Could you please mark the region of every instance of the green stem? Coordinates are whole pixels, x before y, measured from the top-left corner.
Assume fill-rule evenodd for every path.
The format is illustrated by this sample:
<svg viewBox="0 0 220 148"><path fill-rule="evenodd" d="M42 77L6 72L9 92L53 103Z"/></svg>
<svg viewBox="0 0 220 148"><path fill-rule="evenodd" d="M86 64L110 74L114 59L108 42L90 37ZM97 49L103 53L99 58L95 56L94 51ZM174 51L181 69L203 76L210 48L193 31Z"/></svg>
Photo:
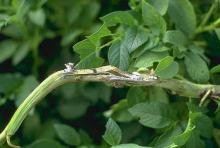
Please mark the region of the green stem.
<svg viewBox="0 0 220 148"><path fill-rule="evenodd" d="M217 7L218 6L218 2L219 1L215 0L212 4L205 16L203 20L202 20L200 25L198 26L201 27L202 27L207 23L213 12Z"/></svg>
<svg viewBox="0 0 220 148"><path fill-rule="evenodd" d="M220 26L220 18L218 19L214 22L207 26L197 28L196 33L197 34L205 32L214 30L215 29Z"/></svg>
<svg viewBox="0 0 220 148"><path fill-rule="evenodd" d="M10 136L14 135L14 134L17 130L25 118L33 107L45 96L55 88L60 85L60 81L58 81L58 78L60 78L61 73L60 71L55 73L50 76L37 87L24 101L19 107L16 111L15 113L1 135L0 136L0 144L3 139L5 135Z"/></svg>

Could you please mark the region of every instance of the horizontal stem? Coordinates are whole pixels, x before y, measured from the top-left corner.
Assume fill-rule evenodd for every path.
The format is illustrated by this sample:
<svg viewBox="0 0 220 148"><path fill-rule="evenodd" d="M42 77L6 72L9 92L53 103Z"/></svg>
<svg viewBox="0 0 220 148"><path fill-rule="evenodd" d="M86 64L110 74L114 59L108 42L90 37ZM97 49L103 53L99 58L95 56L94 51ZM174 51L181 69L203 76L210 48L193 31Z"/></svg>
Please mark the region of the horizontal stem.
<svg viewBox="0 0 220 148"><path fill-rule="evenodd" d="M205 93L207 91L211 89L214 90L210 97L219 98L220 94L220 85L212 85L208 84L206 85L200 84L196 84L185 80L169 79L155 79L155 76L152 80L152 76L148 74L144 74L140 75L140 79L137 79L138 75L132 74L127 73L120 70L115 67L111 66L104 66L94 69L86 69L64 72L66 71L58 71L51 75L40 84L24 101L18 108L14 114L6 127L0 135L0 145L4 144L6 137L10 137L15 134L18 129L26 117L29 113L31 109L49 93L54 89L61 85L66 83L81 82L102 82L110 84L114 86L120 85L121 86L158 86L170 90L178 95L187 97L196 98L201 98Z"/></svg>

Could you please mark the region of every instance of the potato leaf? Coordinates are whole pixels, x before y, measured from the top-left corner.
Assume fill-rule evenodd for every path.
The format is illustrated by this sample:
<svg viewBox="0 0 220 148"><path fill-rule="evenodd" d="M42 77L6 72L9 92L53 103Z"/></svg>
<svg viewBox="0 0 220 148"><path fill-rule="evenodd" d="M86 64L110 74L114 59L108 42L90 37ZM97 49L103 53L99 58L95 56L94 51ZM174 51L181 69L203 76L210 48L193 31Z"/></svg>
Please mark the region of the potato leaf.
<svg viewBox="0 0 220 148"><path fill-rule="evenodd" d="M187 35L192 36L194 34L196 27L196 17L194 9L192 5L189 0L170 0L169 4L168 13L171 19L175 24L176 28L182 31Z"/></svg>
<svg viewBox="0 0 220 148"><path fill-rule="evenodd" d="M106 130L103 136L103 138L108 144L112 146L117 145L120 143L122 134L120 127L117 124L113 119L109 118L109 119L106 125Z"/></svg>
<svg viewBox="0 0 220 148"><path fill-rule="evenodd" d="M61 124L55 124L54 126L57 133L60 139L67 144L71 146L76 146L80 144L81 140L79 135L74 128L67 125Z"/></svg>

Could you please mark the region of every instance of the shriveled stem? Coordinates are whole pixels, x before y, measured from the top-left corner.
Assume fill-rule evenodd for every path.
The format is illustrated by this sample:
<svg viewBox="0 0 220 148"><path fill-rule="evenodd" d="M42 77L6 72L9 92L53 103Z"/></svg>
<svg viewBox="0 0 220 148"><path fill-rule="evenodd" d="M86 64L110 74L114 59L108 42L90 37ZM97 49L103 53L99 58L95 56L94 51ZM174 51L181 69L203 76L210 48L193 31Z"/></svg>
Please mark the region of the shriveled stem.
<svg viewBox="0 0 220 148"><path fill-rule="evenodd" d="M8 137L10 141L10 137L13 136L24 120L32 108L42 99L55 88L66 83L79 82L102 82L110 84L114 86L119 84L125 86L158 86L162 88L168 89L174 92L178 95L183 96L194 98L201 98L203 94L209 90L213 89L213 93L209 95L212 98L219 98L220 94L220 85L211 85L209 84L205 85L192 83L188 81L184 80L170 79L150 79L150 75L146 74L140 77L144 79L136 79L133 74L131 74L121 71L115 67L111 66L104 66L94 69L87 69L77 70L70 72L58 71L51 75L42 82L24 101L18 108L5 128L0 135L0 145L4 144Z"/></svg>

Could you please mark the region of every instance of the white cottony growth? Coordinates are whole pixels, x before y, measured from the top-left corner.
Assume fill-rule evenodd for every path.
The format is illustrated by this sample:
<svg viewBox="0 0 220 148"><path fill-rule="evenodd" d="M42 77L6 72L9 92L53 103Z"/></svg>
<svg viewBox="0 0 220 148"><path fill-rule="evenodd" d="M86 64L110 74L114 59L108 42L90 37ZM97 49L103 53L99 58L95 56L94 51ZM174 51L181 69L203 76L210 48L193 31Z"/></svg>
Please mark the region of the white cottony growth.
<svg viewBox="0 0 220 148"><path fill-rule="evenodd" d="M135 72L133 72L131 78L131 79L136 80L143 80L143 79L140 74L141 73Z"/></svg>
<svg viewBox="0 0 220 148"><path fill-rule="evenodd" d="M149 79L153 80L157 80L159 78L156 76L151 76L153 75L149 76Z"/></svg>
<svg viewBox="0 0 220 148"><path fill-rule="evenodd" d="M74 63L69 63L65 64L66 68L64 70L64 72L71 72L75 70Z"/></svg>

